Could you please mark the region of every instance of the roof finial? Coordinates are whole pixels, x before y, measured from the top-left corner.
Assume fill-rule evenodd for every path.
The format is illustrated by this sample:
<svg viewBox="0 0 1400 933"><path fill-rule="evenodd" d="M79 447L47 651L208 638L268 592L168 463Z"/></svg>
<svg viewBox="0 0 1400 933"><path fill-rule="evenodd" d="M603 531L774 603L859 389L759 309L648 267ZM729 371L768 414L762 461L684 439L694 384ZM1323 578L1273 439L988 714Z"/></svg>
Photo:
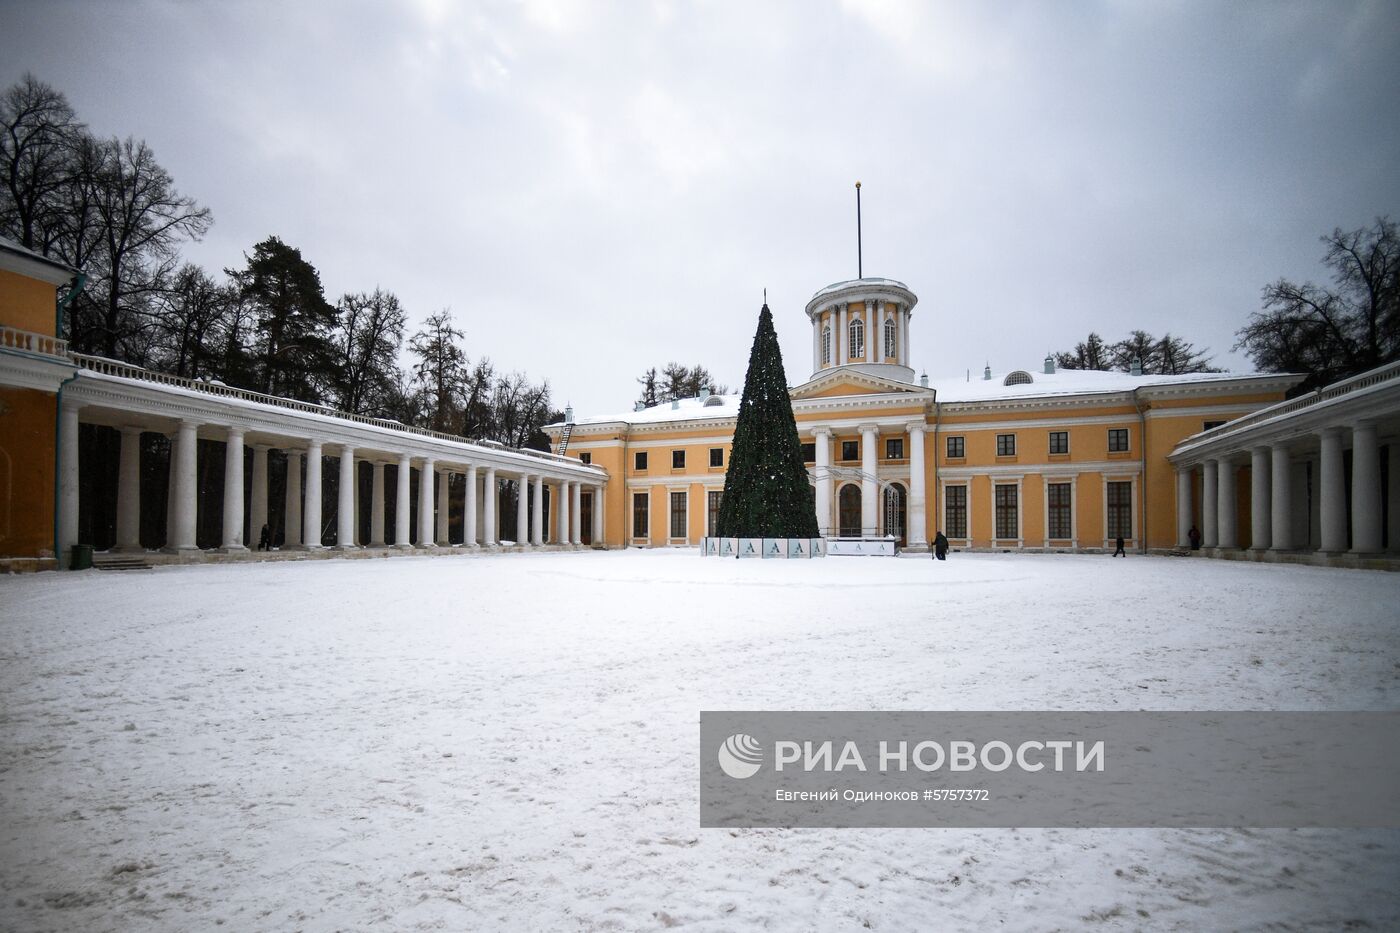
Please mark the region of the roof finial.
<svg viewBox="0 0 1400 933"><path fill-rule="evenodd" d="M766 287L764 287L763 292L763 303L766 307L767 303L767 298Z"/></svg>

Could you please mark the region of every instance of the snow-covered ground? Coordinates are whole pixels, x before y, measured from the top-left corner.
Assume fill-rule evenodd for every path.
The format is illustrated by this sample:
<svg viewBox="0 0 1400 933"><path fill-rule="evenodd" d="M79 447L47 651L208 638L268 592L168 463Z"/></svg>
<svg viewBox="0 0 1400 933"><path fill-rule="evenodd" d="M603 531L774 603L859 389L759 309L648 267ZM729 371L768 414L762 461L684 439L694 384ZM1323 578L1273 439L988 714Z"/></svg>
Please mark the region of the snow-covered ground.
<svg viewBox="0 0 1400 933"><path fill-rule="evenodd" d="M0 578L0 929L513 929L1112 928L1395 928L1400 922L1400 831L699 830L696 742L700 709L1400 709L1400 575L1185 559L956 554L948 561L835 558L810 562L706 560L692 552L636 552L169 567L141 575L90 573Z"/></svg>

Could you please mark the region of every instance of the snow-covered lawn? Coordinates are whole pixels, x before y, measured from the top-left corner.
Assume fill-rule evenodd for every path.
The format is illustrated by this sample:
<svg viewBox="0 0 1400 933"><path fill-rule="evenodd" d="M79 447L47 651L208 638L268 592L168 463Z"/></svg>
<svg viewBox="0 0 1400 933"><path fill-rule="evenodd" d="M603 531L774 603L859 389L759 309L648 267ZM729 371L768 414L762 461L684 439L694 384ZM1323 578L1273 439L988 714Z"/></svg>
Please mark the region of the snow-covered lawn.
<svg viewBox="0 0 1400 933"><path fill-rule="evenodd" d="M1400 575L1181 559L956 554L947 562L842 558L805 562L702 559L693 552L634 552L178 567L137 575L86 573L0 579L0 929L541 928L1084 928L1394 927L1400 923L1400 832L1060 830L699 830L697 825L697 720L700 709L1400 709Z"/></svg>

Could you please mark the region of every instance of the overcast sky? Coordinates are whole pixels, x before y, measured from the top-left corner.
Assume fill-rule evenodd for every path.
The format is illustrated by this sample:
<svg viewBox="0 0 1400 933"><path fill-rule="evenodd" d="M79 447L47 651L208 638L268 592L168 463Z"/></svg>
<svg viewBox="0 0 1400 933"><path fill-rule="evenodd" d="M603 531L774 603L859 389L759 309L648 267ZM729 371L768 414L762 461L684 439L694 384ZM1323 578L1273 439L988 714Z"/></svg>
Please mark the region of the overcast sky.
<svg viewBox="0 0 1400 933"><path fill-rule="evenodd" d="M672 359L703 364L737 388L766 286L793 385L810 375L811 336L802 308L816 289L857 274L853 182L863 181L865 273L904 280L920 298L911 329L913 365L935 376L1038 366L1046 351L1069 348L1092 328L1112 340L1134 327L1184 334L1234 370L1250 366L1230 350L1234 331L1259 304L1260 287L1278 277L1321 278L1319 235L1400 213L1400 3L853 3L349 2L48 2L0 2L0 80L7 86L28 70L64 91L94 132L146 138L181 189L213 210L214 229L185 255L213 270L239 264L254 242L275 233L319 268L329 298L382 285L401 296L414 322L448 305L467 334L468 354L544 379L582 414L630 409L641 371Z"/></svg>

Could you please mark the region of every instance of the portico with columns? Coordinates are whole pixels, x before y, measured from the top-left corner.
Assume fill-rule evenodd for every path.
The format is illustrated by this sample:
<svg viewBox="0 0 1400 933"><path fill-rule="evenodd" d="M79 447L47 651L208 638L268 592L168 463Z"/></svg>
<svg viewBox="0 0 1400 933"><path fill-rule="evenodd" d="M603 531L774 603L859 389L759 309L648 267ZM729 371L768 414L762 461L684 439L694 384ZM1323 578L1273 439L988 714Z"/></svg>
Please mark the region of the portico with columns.
<svg viewBox="0 0 1400 933"><path fill-rule="evenodd" d="M1391 364L1272 406L1183 440L1168 457L1175 471L1177 548L1190 549L1191 528L1198 528L1206 555L1242 559L1318 562L1348 565L1366 565L1400 558L1400 364Z"/></svg>

